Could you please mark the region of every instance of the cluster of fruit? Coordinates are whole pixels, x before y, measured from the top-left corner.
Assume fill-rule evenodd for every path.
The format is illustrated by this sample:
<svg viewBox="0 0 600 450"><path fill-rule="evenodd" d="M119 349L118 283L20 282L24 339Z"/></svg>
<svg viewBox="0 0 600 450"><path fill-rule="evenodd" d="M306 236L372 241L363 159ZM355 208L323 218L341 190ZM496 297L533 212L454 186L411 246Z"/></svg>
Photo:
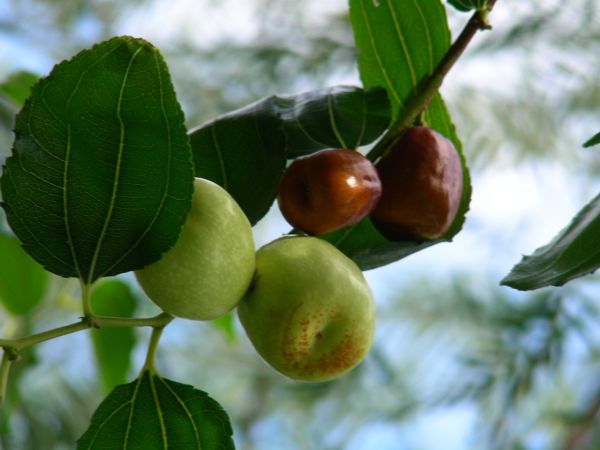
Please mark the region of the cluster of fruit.
<svg viewBox="0 0 600 450"><path fill-rule="evenodd" d="M137 279L149 297L164 310L176 316L197 320L211 320L237 307L239 318L250 340L266 362L283 374L294 379L320 381L334 378L356 366L365 356L372 343L375 325L375 310L371 292L362 272L356 264L328 242L313 236L286 236L273 241L255 252L250 223L233 198L222 188L207 180L196 178L191 211L177 242L159 261L136 272ZM296 228L310 234L321 234L357 223L368 215L382 234L390 239L434 239L443 235L454 220L462 193L462 168L459 156L451 142L427 127L410 128L389 153L375 166L358 152L344 149L325 150L294 160L281 178L278 201L282 214Z"/></svg>
<svg viewBox="0 0 600 450"><path fill-rule="evenodd" d="M462 195L462 168L459 156L451 142L430 128L420 126L409 129L376 166L358 152L344 149L325 150L294 160L283 175L279 188L278 202L283 215L292 226L309 234L318 235L356 224L368 216L379 231L390 240L412 240L437 239L447 232L456 215Z"/></svg>

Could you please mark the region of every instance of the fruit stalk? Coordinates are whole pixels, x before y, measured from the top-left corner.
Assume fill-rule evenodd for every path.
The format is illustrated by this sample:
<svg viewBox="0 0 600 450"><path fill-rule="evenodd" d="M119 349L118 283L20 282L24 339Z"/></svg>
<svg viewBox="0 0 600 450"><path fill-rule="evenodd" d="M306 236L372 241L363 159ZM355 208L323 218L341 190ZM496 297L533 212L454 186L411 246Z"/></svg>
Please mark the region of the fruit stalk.
<svg viewBox="0 0 600 450"><path fill-rule="evenodd" d="M416 89L413 95L409 98L400 114L381 139L368 154L367 158L374 162L391 148L408 128L412 126L419 115L425 111L431 101L442 85L444 78L462 55L474 36L478 31L491 28L487 19L488 14L493 8L497 0L491 0L484 11L475 11L458 37L448 50L432 74L423 81L421 86Z"/></svg>
<svg viewBox="0 0 600 450"><path fill-rule="evenodd" d="M0 409L4 404L6 396L10 367L12 363L11 356L9 352L5 350L3 354L2 359L0 363Z"/></svg>
<svg viewBox="0 0 600 450"><path fill-rule="evenodd" d="M153 327L152 332L148 346L145 363L142 369L142 373L147 370L151 373L156 373L156 370L154 364L157 350L161 335L163 330L166 325L159 326Z"/></svg>

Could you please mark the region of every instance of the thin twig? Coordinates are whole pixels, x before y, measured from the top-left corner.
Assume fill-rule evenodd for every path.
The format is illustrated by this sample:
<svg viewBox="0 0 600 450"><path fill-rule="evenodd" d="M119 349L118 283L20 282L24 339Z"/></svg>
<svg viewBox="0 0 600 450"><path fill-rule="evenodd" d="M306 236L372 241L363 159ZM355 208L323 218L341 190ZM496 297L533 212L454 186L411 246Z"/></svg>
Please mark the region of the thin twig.
<svg viewBox="0 0 600 450"><path fill-rule="evenodd" d="M2 407L6 398L7 389L10 367L12 363L12 359L10 353L5 350L2 356L0 364L0 408Z"/></svg>
<svg viewBox="0 0 600 450"><path fill-rule="evenodd" d="M497 0L491 0L486 11L475 11L458 37L448 50L431 75L426 78L407 101L399 116L391 126L383 137L367 155L370 160L374 161L387 152L409 127L411 127L419 115L425 111L440 88L445 77L462 55L474 36L478 31L490 28L486 15L491 11Z"/></svg>
<svg viewBox="0 0 600 450"><path fill-rule="evenodd" d="M584 449L589 442L591 430L600 412L600 389L599 389L592 401L588 406L587 410L581 415L581 423L573 427L570 433L564 442L560 450L577 450Z"/></svg>
<svg viewBox="0 0 600 450"><path fill-rule="evenodd" d="M91 328L110 327L144 327L148 326L155 327L164 326L174 319L170 314L162 313L156 316L148 318L133 318L100 316L84 317L80 321L32 335L14 339L0 339L0 346L9 352L17 353L30 346L55 338Z"/></svg>

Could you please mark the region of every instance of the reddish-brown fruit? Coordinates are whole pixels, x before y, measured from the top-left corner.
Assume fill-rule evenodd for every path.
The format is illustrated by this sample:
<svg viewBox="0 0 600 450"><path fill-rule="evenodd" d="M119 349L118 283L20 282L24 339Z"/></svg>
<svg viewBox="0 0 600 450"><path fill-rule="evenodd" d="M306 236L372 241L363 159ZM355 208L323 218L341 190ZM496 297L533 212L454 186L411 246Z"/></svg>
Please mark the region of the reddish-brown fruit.
<svg viewBox="0 0 600 450"><path fill-rule="evenodd" d="M281 212L291 225L310 234L322 234L357 223L373 210L381 194L381 184L375 167L369 160L356 151L344 149L327 149L294 160L284 173L279 184L278 201Z"/></svg>
<svg viewBox="0 0 600 450"><path fill-rule="evenodd" d="M454 220L461 201L463 185L463 177L461 161L456 149L450 141L438 133L424 126L418 126L408 130L390 152L376 165L382 185L382 195L371 216L373 223L383 235L392 240L412 240L435 239L445 235Z"/></svg>

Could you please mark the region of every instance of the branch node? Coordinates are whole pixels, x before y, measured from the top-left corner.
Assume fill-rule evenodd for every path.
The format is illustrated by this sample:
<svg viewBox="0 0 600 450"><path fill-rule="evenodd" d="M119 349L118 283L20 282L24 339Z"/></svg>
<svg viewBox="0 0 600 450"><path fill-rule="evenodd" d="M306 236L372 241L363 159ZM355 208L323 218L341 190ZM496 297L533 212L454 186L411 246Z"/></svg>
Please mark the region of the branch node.
<svg viewBox="0 0 600 450"><path fill-rule="evenodd" d="M19 352L13 348L9 347L5 347L4 350L5 351L7 355L7 359L12 362L18 361L22 358Z"/></svg>

